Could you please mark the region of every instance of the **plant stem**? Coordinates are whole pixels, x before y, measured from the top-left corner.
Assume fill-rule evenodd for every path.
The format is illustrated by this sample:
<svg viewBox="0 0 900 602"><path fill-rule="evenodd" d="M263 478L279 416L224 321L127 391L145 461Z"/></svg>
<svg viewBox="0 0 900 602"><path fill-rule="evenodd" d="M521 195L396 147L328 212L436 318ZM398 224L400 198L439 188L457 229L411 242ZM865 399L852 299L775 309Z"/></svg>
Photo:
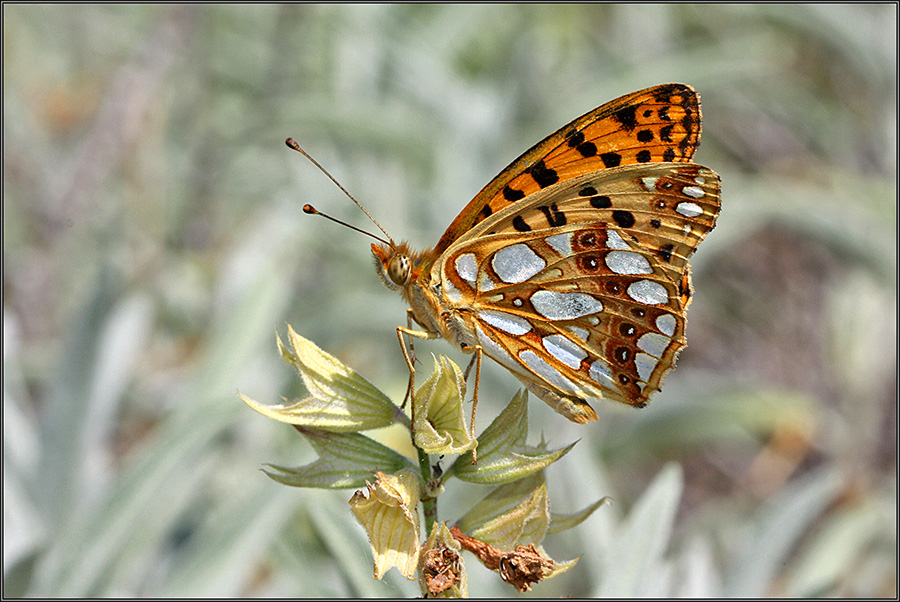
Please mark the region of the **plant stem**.
<svg viewBox="0 0 900 602"><path fill-rule="evenodd" d="M416 448L418 456L420 472L426 487L420 501L422 502L425 527L425 534L426 538L430 536L433 524L437 517L437 497L433 496L430 485L432 480L432 471L428 454L418 447Z"/></svg>

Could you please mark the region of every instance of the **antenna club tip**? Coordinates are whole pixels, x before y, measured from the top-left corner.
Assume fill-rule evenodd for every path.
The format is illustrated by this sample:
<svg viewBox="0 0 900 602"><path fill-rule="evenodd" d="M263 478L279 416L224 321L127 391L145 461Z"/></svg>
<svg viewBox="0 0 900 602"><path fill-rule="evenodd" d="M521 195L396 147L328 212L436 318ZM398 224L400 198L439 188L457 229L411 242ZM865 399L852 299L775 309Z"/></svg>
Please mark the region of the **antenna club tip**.
<svg viewBox="0 0 900 602"><path fill-rule="evenodd" d="M285 144L289 147L293 149L298 149L299 145L298 144L293 138L289 137L285 140Z"/></svg>
<svg viewBox="0 0 900 602"><path fill-rule="evenodd" d="M307 214L318 214L319 212L313 206L309 204L305 204L302 208L303 212Z"/></svg>

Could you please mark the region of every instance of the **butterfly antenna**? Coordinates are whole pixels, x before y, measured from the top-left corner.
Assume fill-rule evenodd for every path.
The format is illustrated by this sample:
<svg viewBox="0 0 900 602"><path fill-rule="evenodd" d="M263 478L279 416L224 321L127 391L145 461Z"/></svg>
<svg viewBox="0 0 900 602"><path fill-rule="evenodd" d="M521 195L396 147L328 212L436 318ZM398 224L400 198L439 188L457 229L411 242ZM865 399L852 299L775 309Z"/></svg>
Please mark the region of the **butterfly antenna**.
<svg viewBox="0 0 900 602"><path fill-rule="evenodd" d="M311 205L309 204L305 204L302 209L305 214L318 215L334 222L371 237L382 243L394 247L393 243L385 240L371 233L321 212Z"/></svg>
<svg viewBox="0 0 900 602"><path fill-rule="evenodd" d="M386 241L370 233L331 217L316 210L313 206L308 204L303 206L303 211L308 214L316 214L348 227L359 232L366 234L392 247L396 246L388 233L366 209L363 205L352 196L336 179L297 143L294 139L289 137L285 141L287 146L303 155L321 171L352 201L356 204L383 233L388 240Z"/></svg>

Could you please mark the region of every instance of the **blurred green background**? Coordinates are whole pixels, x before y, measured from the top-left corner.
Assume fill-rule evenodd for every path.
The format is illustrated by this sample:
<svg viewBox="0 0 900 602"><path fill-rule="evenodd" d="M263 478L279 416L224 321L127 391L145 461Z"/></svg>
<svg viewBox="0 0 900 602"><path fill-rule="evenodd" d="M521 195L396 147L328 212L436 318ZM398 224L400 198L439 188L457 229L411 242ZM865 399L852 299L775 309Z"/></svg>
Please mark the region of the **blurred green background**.
<svg viewBox="0 0 900 602"><path fill-rule="evenodd" d="M620 94L668 81L691 83L702 94L705 130L697 161L716 170L724 180L722 217L693 260L696 297L689 314L688 348L648 410L601 406L599 423L575 426L533 399L530 440L558 447L580 438L573 452L547 470L554 512L573 512L608 494L615 500L574 530L543 542L556 560L585 554L573 571L535 587L541 596L896 596L897 312L897 5L275 5L3 5L3 566L4 596L411 596L419 587L392 572L375 583L366 537L347 511L351 491L300 490L277 485L258 471L265 462L299 466L315 456L293 429L252 412L235 391L269 403L303 394L299 379L277 354L274 335L290 324L399 400L407 379L393 327L405 323L404 306L373 274L368 239L299 211L305 202L371 230L364 216L306 160L283 145L293 135L397 237L430 247L466 202L512 159L554 129ZM517 381L489 362L484 371L478 428L483 429L517 389ZM456 520L488 490L451 481L439 507L444 520ZM468 557L470 595L503 596L514 592ZM468 360L441 341L417 344L427 371L431 352Z"/></svg>

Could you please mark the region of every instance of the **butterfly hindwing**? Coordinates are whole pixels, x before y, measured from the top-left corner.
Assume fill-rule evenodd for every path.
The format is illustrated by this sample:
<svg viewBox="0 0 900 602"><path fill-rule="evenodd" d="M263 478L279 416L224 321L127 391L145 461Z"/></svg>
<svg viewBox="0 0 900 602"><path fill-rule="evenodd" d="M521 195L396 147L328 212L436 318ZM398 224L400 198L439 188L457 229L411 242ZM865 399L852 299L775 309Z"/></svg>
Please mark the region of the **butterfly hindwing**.
<svg viewBox="0 0 900 602"><path fill-rule="evenodd" d="M605 104L575 120L544 139L514 161L478 193L449 226L434 249L439 253L472 227L517 202L545 188L581 175L619 166L657 162L689 162L700 142L701 118L699 99L692 87L682 84L664 84L629 94Z"/></svg>
<svg viewBox="0 0 900 602"><path fill-rule="evenodd" d="M541 192L479 224L448 249L437 264L448 301L472 312L477 338L487 354L520 376L554 395L587 401L603 397L641 406L658 386L684 344L684 314L689 298L685 282L690 280L687 259L714 224L719 210L719 179L711 170L690 164L660 164L619 168L582 176Z"/></svg>

